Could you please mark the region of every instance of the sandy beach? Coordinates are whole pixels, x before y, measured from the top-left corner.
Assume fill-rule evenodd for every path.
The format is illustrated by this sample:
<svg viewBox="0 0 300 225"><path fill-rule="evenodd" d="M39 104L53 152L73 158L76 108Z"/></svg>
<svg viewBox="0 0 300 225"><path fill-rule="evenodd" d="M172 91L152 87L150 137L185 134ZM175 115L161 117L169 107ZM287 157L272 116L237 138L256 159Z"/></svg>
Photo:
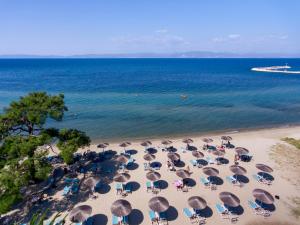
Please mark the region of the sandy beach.
<svg viewBox="0 0 300 225"><path fill-rule="evenodd" d="M115 172L105 175L99 175L100 179L107 185L100 193L96 193L97 199L92 199L84 196L81 189L77 195L70 197L68 202L62 195L63 181L59 191L53 191L53 196L56 201L56 205L53 209L53 213L61 207L67 204L74 206L83 205L90 205L93 209L92 214L94 217L94 224L111 224L112 216L110 209L111 205L115 200L124 199L130 202L133 210L130 215L130 224L150 224L148 201L155 196L163 196L169 201L170 207L167 212L168 216L169 224L179 225L180 224L190 224L189 219L183 215L183 208L189 207L187 201L190 196L200 196L206 200L208 206L207 210L208 216L206 220L206 224L231 224L229 220L221 218L220 214L216 210L215 204L220 203L219 193L226 191L232 192L240 199L241 213L238 217L237 224L246 224L249 222L264 220L265 221L283 221L296 222L297 218L291 215L291 208L293 205L293 199L300 197L299 174L299 168L293 166L287 170L286 164L284 160L293 160L287 164L296 163L299 167L299 158L288 159L291 155L287 151L296 151L294 157L299 156L299 152L293 147L280 140L285 137L300 138L300 127L294 127L278 128L243 132L231 134L232 139L231 143L236 147L243 147L248 149L253 158L250 162L240 162L239 164L247 170L246 177L250 180L241 187L232 185L225 178L233 173L228 169L233 163L235 153L234 149L225 149L226 153L224 157L229 160L229 164L219 165L209 165L219 170L219 176L222 180L222 184L217 186L217 190L211 190L204 187L200 180L200 176L205 176L201 168L194 167L190 164L190 160L194 158L191 151L182 152L181 148L187 146L182 141L183 138L170 139L180 155L183 162L182 168L175 167L178 169L189 167L192 173L190 178L194 181L188 192L184 192L177 190L173 183L180 178L175 173L167 170L166 164L168 159L167 153L160 150L163 146L160 140L152 140L152 146L157 149L156 158L154 161L162 164L161 170L157 170L161 175L163 186L157 195L146 191L146 175L147 171L144 171L144 147L140 145L140 142L133 142L127 149L137 151L132 156L135 160L135 167L127 170L131 177L130 181L133 185L133 192L125 197L116 194L115 183L111 179ZM277 195L281 198L275 200L274 204L275 208L270 217L264 218L260 215L256 215L248 205L248 200L253 200L252 191L256 188L260 188L266 190L274 196ZM255 165L259 163L267 164L275 170L271 175L275 178L272 185L261 184L254 180L253 175L259 172ZM202 151L203 142L202 137L209 137L214 140L213 145L221 145L220 135L215 136L203 136L191 137L194 141L191 145L204 153L205 157L209 156L215 158L216 156L206 151ZM119 155L124 149L117 143L110 143L108 149L116 151ZM102 168L112 166L111 162L105 161L98 166ZM93 144L88 149L92 151L103 151ZM92 175L88 172L84 179ZM78 151L83 153L86 149ZM280 151L287 154L281 155ZM69 218L66 224L70 224ZM83 179L82 174L78 177ZM68 213L64 210L63 214Z"/></svg>

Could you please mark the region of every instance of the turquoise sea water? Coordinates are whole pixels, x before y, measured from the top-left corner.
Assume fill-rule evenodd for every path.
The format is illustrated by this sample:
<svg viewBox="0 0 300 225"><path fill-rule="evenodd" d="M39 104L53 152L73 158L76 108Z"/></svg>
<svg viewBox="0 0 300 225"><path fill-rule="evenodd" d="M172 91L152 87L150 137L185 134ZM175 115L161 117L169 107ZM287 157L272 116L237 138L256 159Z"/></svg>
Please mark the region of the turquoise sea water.
<svg viewBox="0 0 300 225"><path fill-rule="evenodd" d="M62 127L73 127L86 131L93 139L129 139L143 137L167 136L219 131L224 130L234 130L292 124L300 123L300 75L291 75L255 72L249 70L253 67L283 65L287 63L295 69L300 69L300 59L0 59L0 108L3 109L11 101L31 91L45 90L53 94L64 92L69 110L63 122L58 125ZM183 100L182 95L188 96Z"/></svg>

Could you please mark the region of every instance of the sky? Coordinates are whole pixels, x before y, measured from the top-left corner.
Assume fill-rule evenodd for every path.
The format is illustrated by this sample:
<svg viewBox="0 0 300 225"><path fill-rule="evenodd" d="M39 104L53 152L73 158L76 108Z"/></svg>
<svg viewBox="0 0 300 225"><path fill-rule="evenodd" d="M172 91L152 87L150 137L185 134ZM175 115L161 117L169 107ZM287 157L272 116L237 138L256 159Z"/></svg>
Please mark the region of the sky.
<svg viewBox="0 0 300 225"><path fill-rule="evenodd" d="M0 0L0 55L30 54L37 55L66 55L89 54L140 53L150 52L161 53L169 53L191 51L203 51L245 53L269 53L296 54L300 53L300 0L294 0Z"/></svg>

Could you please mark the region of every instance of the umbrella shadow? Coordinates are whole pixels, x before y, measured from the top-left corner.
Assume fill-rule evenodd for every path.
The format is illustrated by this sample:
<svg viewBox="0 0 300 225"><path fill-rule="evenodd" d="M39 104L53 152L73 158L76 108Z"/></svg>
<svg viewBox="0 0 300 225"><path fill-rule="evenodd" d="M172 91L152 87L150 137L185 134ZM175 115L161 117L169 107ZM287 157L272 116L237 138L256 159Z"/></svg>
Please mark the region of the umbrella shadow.
<svg viewBox="0 0 300 225"><path fill-rule="evenodd" d="M149 154L156 154L157 153L157 149L153 148L148 148L147 150Z"/></svg>
<svg viewBox="0 0 300 225"><path fill-rule="evenodd" d="M238 215L242 215L244 212L244 208L240 205L236 207L232 207L226 206L230 212L232 212L234 214Z"/></svg>
<svg viewBox="0 0 300 225"><path fill-rule="evenodd" d="M172 147L168 147L167 150L170 152L177 152L177 149L175 147L171 146Z"/></svg>
<svg viewBox="0 0 300 225"><path fill-rule="evenodd" d="M194 179L190 178L185 178L184 180L184 184L189 187L194 187L196 185L196 181Z"/></svg>
<svg viewBox="0 0 300 225"><path fill-rule="evenodd" d="M222 185L224 183L223 179L217 176L210 176L209 179L210 182L217 185Z"/></svg>
<svg viewBox="0 0 300 225"><path fill-rule="evenodd" d="M224 164L229 164L229 160L228 159L223 157L219 157L218 160L220 163L226 165Z"/></svg>
<svg viewBox="0 0 300 225"><path fill-rule="evenodd" d="M112 159L117 153L116 151L112 150L108 150L104 152L104 158L108 160Z"/></svg>
<svg viewBox="0 0 300 225"><path fill-rule="evenodd" d="M198 148L194 146L189 145L187 149L191 151L195 151L199 149Z"/></svg>
<svg viewBox="0 0 300 225"><path fill-rule="evenodd" d="M178 217L178 212L176 208L172 206L170 206L166 212L168 221L173 221L177 219Z"/></svg>
<svg viewBox="0 0 300 225"><path fill-rule="evenodd" d="M133 209L130 214L129 218L130 222L131 225L137 225L142 224L144 220L144 216L142 212L141 211L137 209Z"/></svg>
<svg viewBox="0 0 300 225"><path fill-rule="evenodd" d="M186 166L186 164L181 160L178 162L174 163L175 166L181 168Z"/></svg>
<svg viewBox="0 0 300 225"><path fill-rule="evenodd" d="M135 163L132 163L126 167L128 170L134 170L138 169L139 165L138 164L134 162Z"/></svg>
<svg viewBox="0 0 300 225"><path fill-rule="evenodd" d="M127 153L131 155L134 155L138 153L138 151L133 149L129 150L126 150Z"/></svg>
<svg viewBox="0 0 300 225"><path fill-rule="evenodd" d="M111 189L111 186L106 183L101 183L95 187L95 190L97 193L104 194L108 193Z"/></svg>
<svg viewBox="0 0 300 225"><path fill-rule="evenodd" d="M131 181L126 184L128 185L132 188L131 189L133 192L138 190L140 188L140 184L138 182L134 181Z"/></svg>
<svg viewBox="0 0 300 225"><path fill-rule="evenodd" d="M162 164L160 162L156 161L155 161L151 163L150 166L152 168L161 168L162 166Z"/></svg>
<svg viewBox="0 0 300 225"><path fill-rule="evenodd" d="M93 217L93 225L106 225L108 222L108 217L106 215L102 214L95 214Z"/></svg>
<svg viewBox="0 0 300 225"><path fill-rule="evenodd" d="M274 177L270 174L265 172L258 172L258 175L263 176L266 180L273 181L274 181Z"/></svg>
<svg viewBox="0 0 300 225"><path fill-rule="evenodd" d="M159 180L158 182L160 189L167 189L168 187L169 186L167 181L163 180Z"/></svg>
<svg viewBox="0 0 300 225"><path fill-rule="evenodd" d="M201 210L196 210L196 213L200 216L206 218L208 218L212 216L213 214L213 213L212 209L208 206L205 206L207 207Z"/></svg>
<svg viewBox="0 0 300 225"><path fill-rule="evenodd" d="M276 206L273 204L266 204L261 202L257 200L255 200L256 203L264 209L270 211L270 212L274 212L276 210Z"/></svg>
<svg viewBox="0 0 300 225"><path fill-rule="evenodd" d="M236 147L232 144L227 143L225 146L227 147L225 148L230 148L231 149Z"/></svg>
<svg viewBox="0 0 300 225"><path fill-rule="evenodd" d="M209 163L205 160L203 159L199 159L197 160L198 164L199 164L203 166L209 165L207 164Z"/></svg>
<svg viewBox="0 0 300 225"><path fill-rule="evenodd" d="M249 183L249 178L243 175L235 175L236 178L239 182L244 183Z"/></svg>

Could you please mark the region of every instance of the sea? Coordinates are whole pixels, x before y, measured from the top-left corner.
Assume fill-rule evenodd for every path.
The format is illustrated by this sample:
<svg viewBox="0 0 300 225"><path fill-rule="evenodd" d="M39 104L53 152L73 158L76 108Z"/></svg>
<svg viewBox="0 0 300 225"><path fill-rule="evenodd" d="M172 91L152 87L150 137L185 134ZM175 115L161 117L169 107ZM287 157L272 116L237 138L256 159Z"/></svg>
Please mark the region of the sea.
<svg viewBox="0 0 300 225"><path fill-rule="evenodd" d="M53 95L64 93L68 109L62 122L47 120L47 126L74 128L84 131L94 140L121 140L148 139L161 137L184 136L217 132L236 132L241 130L294 125L300 124L300 75L292 74L269 73L250 71L254 67L278 66L287 64L296 70L300 70L300 59L130 59L0 59L0 106L1 114L11 101L16 100L30 92L39 91L45 91Z"/></svg>

